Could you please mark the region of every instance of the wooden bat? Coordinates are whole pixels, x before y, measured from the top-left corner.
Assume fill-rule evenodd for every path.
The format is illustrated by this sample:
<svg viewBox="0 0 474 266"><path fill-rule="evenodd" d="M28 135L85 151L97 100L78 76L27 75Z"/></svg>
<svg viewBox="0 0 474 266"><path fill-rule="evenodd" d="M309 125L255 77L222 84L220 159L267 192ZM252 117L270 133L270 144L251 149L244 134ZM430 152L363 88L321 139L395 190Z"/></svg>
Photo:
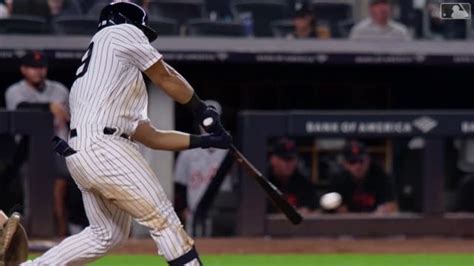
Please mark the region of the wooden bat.
<svg viewBox="0 0 474 266"><path fill-rule="evenodd" d="M270 198L277 208L281 210L290 221L295 225L300 224L303 219L301 215L295 210L295 208L288 203L283 196L283 194L265 177L262 174L232 143L229 148L234 154L239 162L251 172L255 178L257 182L266 193L269 198Z"/></svg>

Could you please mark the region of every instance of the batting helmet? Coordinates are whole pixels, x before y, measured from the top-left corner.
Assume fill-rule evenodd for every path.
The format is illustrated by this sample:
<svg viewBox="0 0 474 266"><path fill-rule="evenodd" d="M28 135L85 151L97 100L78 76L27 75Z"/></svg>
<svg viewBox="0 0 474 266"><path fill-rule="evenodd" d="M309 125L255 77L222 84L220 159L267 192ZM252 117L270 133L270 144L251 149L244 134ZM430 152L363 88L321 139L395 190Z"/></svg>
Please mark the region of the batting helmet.
<svg viewBox="0 0 474 266"><path fill-rule="evenodd" d="M146 35L150 42L154 41L157 37L157 33L152 28L148 26L148 17L145 11L139 6L135 4L128 2L116 2L108 5L102 9L99 20L99 30L105 27L113 25L124 24L131 24L137 27Z"/></svg>

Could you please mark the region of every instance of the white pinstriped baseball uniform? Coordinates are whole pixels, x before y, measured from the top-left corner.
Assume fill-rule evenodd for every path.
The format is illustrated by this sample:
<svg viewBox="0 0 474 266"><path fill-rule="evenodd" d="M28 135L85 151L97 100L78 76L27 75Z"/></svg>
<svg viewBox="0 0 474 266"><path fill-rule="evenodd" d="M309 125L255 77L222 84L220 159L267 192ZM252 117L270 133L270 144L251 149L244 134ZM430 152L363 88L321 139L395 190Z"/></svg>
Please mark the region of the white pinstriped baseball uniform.
<svg viewBox="0 0 474 266"><path fill-rule="evenodd" d="M128 238L130 228L131 218L148 227L161 255L168 261L177 258L193 248L193 241L184 231L156 176L138 150L137 144L120 136L123 132L131 136L139 123L147 120L147 96L146 87L141 73L163 57L150 44L145 35L135 26L128 24L120 24L102 29L94 36L77 72L78 77L73 85L70 96L71 128L77 129L77 135L69 140L70 146L79 152L66 158L67 164L72 176L82 191L87 215L91 225L80 233L66 239L37 259L24 265L47 265L82 264L97 259L121 241ZM118 129L113 135L104 135L103 130L105 126ZM196 259L185 265L199 265Z"/></svg>

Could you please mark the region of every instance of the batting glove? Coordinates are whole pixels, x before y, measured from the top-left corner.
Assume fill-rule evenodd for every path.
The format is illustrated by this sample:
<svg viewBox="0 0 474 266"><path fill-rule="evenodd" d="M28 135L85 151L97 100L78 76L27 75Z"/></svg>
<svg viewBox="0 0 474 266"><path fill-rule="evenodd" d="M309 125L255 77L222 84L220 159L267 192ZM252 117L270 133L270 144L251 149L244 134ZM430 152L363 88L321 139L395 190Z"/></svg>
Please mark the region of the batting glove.
<svg viewBox="0 0 474 266"><path fill-rule="evenodd" d="M231 143L232 143L232 137L228 132L224 130L221 134L213 134L215 133L200 135L191 135L190 148L198 148L196 147L205 148L212 148L227 149L229 148Z"/></svg>
<svg viewBox="0 0 474 266"><path fill-rule="evenodd" d="M219 135L223 134L225 130L220 120L220 116L217 111L215 107L210 105L205 107L207 108L201 112L198 116L198 120L200 124L205 130L207 133L211 133Z"/></svg>

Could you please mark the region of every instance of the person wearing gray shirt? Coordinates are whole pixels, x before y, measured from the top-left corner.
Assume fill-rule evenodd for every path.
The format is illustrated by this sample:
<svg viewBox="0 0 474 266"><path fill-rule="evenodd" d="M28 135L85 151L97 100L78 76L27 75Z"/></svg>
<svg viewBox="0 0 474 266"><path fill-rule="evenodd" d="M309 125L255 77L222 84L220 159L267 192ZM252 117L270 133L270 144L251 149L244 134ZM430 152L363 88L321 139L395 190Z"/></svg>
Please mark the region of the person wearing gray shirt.
<svg viewBox="0 0 474 266"><path fill-rule="evenodd" d="M11 85L7 90L5 95L7 108L9 110L14 110L24 108L48 110L52 112L55 118L66 121L69 116L67 109L69 92L65 86L58 82L47 79L48 65L48 60L44 53L37 51L32 51L26 53L21 59L20 71L24 78L18 82Z"/></svg>
<svg viewBox="0 0 474 266"><path fill-rule="evenodd" d="M49 111L53 114L54 118L55 133L64 137L67 132L67 124L69 121L68 102L69 92L65 86L58 82L47 79L47 58L41 51L32 51L25 54L21 59L21 65L20 70L24 78L18 82L12 85L7 89L5 94L6 106L8 110L27 109Z"/></svg>
<svg viewBox="0 0 474 266"><path fill-rule="evenodd" d="M13 110L22 109L52 112L54 119L54 128L55 134L64 138L67 137L69 117L68 104L69 92L65 86L58 82L47 79L48 64L46 55L39 51L29 51L21 59L20 71L24 79L10 86L7 90L5 96L7 110ZM58 231L58 236L63 237L67 235L68 231L73 232L68 226L71 228L71 222L79 219L74 219L73 215L79 211L70 209L66 218L65 206L69 206L73 201L82 203L82 197L72 199L70 195L73 195L71 190L68 191L66 186L69 176L64 159L59 157L55 157L56 167L56 178L54 187L55 205L55 214L57 219ZM18 145L22 147L24 140L23 138ZM21 167L22 162L19 162L20 165L14 166L18 168ZM64 202L67 195L68 197L68 202Z"/></svg>
<svg viewBox="0 0 474 266"><path fill-rule="evenodd" d="M391 5L389 0L370 0L370 17L363 20L354 26L351 31L349 38L352 40L371 40L369 41L378 40L401 41L411 40L411 37L406 27L402 24L391 19Z"/></svg>

